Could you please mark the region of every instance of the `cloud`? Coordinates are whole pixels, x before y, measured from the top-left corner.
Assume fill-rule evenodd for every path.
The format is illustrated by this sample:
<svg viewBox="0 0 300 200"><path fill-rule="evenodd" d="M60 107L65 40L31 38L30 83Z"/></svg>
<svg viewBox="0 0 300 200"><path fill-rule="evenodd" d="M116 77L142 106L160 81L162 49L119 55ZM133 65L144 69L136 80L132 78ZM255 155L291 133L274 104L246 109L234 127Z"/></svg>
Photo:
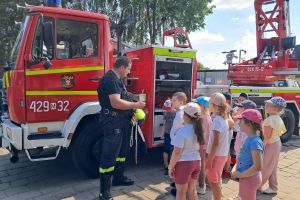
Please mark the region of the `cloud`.
<svg viewBox="0 0 300 200"><path fill-rule="evenodd" d="M253 21L254 23L256 19L254 14L250 14L252 15L249 15L247 19L249 23L250 21L252 23Z"/></svg>
<svg viewBox="0 0 300 200"><path fill-rule="evenodd" d="M210 52L198 50L197 54L197 58L198 62L201 62L204 66L209 68L210 69L227 69L227 66L222 63L226 60L224 53L223 55L221 50L217 50L213 52Z"/></svg>
<svg viewBox="0 0 300 200"><path fill-rule="evenodd" d="M253 3L252 1L238 0L213 0L212 5L215 5L216 7L216 9L234 9L239 10L250 7L254 4Z"/></svg>
<svg viewBox="0 0 300 200"><path fill-rule="evenodd" d="M239 17L235 17L230 20L234 21L239 21L241 19Z"/></svg>
<svg viewBox="0 0 300 200"><path fill-rule="evenodd" d="M203 63L205 67L207 67L211 69L227 69L228 66L223 64L223 63L226 59L226 55L221 53L224 50L226 50L236 49L237 51L236 55L238 56L239 54L239 50L243 49L247 51L246 55L245 53L241 56L247 60L256 57L256 38L255 33L250 32L250 30L246 30L243 37L238 41L235 42L233 46L231 46L227 49L224 47L222 47L223 50L217 49L220 48L218 44L214 46L210 46L210 47L204 45L204 46L200 44L196 45L193 45L194 49L198 50L197 51L197 60L202 63ZM236 63L238 62L238 59L234 59L233 62ZM194 44L193 41L192 44Z"/></svg>
<svg viewBox="0 0 300 200"><path fill-rule="evenodd" d="M248 30L247 29L243 37L240 41L235 42L234 49L236 49L238 51L241 49L243 49L247 51L247 52L248 53L241 57L245 57L246 59L250 59L256 57L256 35ZM238 52L237 53L238 56Z"/></svg>
<svg viewBox="0 0 300 200"><path fill-rule="evenodd" d="M189 37L191 41L192 44L208 43L221 42L222 42L226 39L220 34L209 33L208 30L203 30L205 31L198 32L194 32L190 33Z"/></svg>

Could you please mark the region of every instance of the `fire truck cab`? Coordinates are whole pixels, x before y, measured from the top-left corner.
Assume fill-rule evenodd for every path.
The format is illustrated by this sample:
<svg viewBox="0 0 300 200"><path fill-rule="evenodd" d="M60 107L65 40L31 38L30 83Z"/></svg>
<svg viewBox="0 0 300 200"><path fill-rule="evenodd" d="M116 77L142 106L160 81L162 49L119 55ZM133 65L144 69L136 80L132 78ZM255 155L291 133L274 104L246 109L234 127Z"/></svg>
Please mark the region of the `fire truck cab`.
<svg viewBox="0 0 300 200"><path fill-rule="evenodd" d="M11 153L11 162L18 162L18 152L24 151L31 161L38 161L56 159L62 149L67 149L71 151L72 159L76 167L88 175L94 177L98 176L98 170L101 139L98 122L100 108L97 93L98 81L113 65L114 57L113 53L114 49L110 31L110 21L106 15L54 7L38 6L27 6L22 8L28 12L25 16L13 49L10 64L5 70L3 95L4 103L2 111L0 133L2 140L2 147L8 147ZM175 47L171 48L160 46L146 46L134 49L128 49L127 55L133 60L131 77L128 78L129 90L136 94L146 94L146 105L147 117L141 129L146 139L147 148L159 146L162 142L158 136L162 120L161 116L163 111L159 109L162 102L171 96L171 92L180 91L185 91L191 99L196 83L196 66L195 62L196 52L191 49Z"/></svg>

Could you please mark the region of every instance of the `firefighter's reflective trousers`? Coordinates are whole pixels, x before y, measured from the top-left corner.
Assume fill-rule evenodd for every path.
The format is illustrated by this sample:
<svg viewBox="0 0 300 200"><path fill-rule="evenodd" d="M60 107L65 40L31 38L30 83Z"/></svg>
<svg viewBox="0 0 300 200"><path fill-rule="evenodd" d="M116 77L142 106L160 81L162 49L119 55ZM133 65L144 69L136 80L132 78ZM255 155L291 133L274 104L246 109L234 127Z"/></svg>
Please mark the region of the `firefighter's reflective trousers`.
<svg viewBox="0 0 300 200"><path fill-rule="evenodd" d="M99 169L100 175L110 174L114 174L114 177L119 176L124 176L124 166L126 159L126 157L129 151L130 147L129 143L130 139L130 118L118 117L110 117L106 116L100 121L103 134L103 138L101 150L100 166Z"/></svg>

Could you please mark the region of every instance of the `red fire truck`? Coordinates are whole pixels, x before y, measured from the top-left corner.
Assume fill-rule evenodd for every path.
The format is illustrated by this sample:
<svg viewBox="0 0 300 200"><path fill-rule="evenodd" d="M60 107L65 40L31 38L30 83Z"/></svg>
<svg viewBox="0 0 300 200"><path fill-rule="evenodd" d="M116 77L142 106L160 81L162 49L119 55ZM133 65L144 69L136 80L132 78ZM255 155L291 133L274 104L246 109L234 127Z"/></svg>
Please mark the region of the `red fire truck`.
<svg viewBox="0 0 300 200"><path fill-rule="evenodd" d="M282 117L288 130L281 138L283 142L287 141L293 134L299 134L300 122L300 87L279 87L276 83L284 82L289 75L300 76L300 45L296 45L296 37L291 36L290 27L290 19L289 0L279 0L275 1L271 0L255 0L254 7L255 7L256 23L257 51L257 57L235 65L230 64L228 68L228 77L232 82L230 90L234 98L239 96L240 93L247 93L257 104L263 111L264 101L274 96L280 96L287 100L287 108L285 109L285 113Z"/></svg>
<svg viewBox="0 0 300 200"><path fill-rule="evenodd" d="M112 39L109 19L105 15L56 7L36 6L25 6L26 13L12 52L11 62L6 69L3 81L5 86L3 93L8 109L3 108L1 119L2 120L0 133L2 137L2 147L6 147L11 151L11 162L18 162L18 153L23 151L31 161L38 161L56 159L62 149L67 149L70 153L75 164L80 170L93 177L98 175L99 146L101 142L101 135L98 130L98 120L100 108L97 95L98 80L113 66L114 54L114 44ZM161 108L162 104L175 91L184 91L191 99L196 83L196 66L195 62L196 52L186 46L169 47L161 46L144 46L126 50L127 54L133 61L132 71L128 80L128 88L132 93L146 95L146 106L147 116L141 128L146 140L147 149L158 146L163 143L159 138L163 112ZM114 27L123 28L130 19L124 18ZM174 36L179 30L175 30L166 36ZM118 33L122 32L119 28Z"/></svg>

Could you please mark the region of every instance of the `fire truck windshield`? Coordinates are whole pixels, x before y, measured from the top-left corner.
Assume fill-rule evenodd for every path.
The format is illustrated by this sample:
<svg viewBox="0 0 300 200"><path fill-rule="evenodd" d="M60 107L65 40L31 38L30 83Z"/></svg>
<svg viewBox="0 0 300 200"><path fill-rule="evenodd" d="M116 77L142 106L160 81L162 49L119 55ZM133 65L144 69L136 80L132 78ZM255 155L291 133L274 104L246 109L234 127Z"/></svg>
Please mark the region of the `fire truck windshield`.
<svg viewBox="0 0 300 200"><path fill-rule="evenodd" d="M10 58L10 63L12 64L11 66L13 69L18 55L22 39L29 20L29 16L25 16L24 20L22 24L19 32L13 47Z"/></svg>

